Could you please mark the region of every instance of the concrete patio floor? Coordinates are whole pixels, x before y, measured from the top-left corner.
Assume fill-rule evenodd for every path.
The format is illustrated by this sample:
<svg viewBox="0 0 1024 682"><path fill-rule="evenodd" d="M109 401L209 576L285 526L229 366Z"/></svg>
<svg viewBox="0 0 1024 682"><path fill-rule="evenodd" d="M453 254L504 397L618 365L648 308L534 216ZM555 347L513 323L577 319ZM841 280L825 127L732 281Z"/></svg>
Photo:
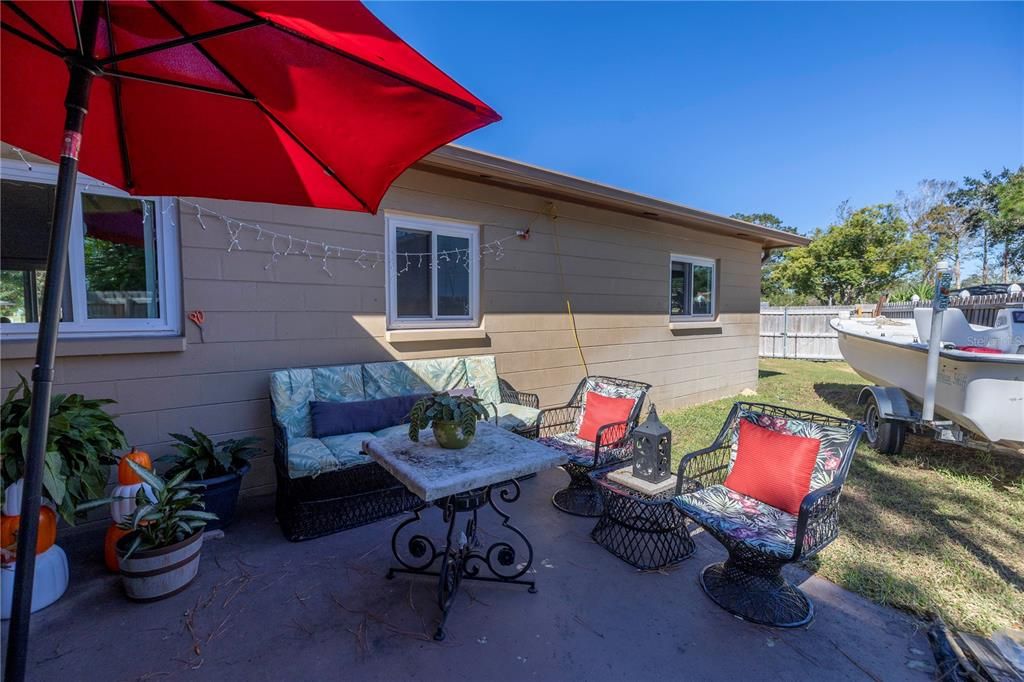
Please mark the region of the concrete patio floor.
<svg viewBox="0 0 1024 682"><path fill-rule="evenodd" d="M749 625L722 611L703 595L696 579L702 566L725 557L721 546L697 532L697 552L681 565L663 572L639 572L593 543L588 535L595 521L557 513L548 500L567 478L556 469L523 483L523 498L506 508L534 544L537 595L520 586L465 582L451 612L445 642L431 640L438 612L433 579L400 575L390 582L383 577L392 561L389 540L398 518L304 543L287 543L274 523L272 497L248 499L225 538L205 542L199 577L185 592L160 602L140 605L126 601L117 577L103 571L100 535L84 531L61 539L72 565L72 580L66 596L32 618L29 680L447 680L668 680L691 679L728 680L898 680L929 679L933 661L921 624L905 614L873 604L826 581L795 571L792 575L817 605L817 617L808 628L792 631ZM429 515L441 538L440 510L432 509ZM483 531L496 519L491 512L480 520Z"/></svg>

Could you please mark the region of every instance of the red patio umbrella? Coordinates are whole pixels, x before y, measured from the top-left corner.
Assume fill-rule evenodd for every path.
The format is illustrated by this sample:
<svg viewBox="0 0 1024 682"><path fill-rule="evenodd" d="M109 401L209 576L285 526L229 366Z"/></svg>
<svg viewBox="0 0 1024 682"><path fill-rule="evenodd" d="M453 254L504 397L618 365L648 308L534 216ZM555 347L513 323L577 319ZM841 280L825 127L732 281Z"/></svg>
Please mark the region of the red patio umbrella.
<svg viewBox="0 0 1024 682"><path fill-rule="evenodd" d="M404 169L437 147L501 117L397 37L358 2L169 2L162 0L76 0L45 3L25 0L0 5L1 140L60 163L33 382L33 399L6 671L9 682L24 678L44 447L75 181L78 170L135 194L202 196L375 212L386 189Z"/></svg>

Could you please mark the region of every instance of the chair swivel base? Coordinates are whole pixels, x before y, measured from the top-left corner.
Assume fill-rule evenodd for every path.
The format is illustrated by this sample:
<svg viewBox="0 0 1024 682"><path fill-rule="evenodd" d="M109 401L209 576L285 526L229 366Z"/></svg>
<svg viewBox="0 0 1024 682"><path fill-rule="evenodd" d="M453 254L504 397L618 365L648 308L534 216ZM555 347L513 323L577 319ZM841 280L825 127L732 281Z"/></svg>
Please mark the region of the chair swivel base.
<svg viewBox="0 0 1024 682"><path fill-rule="evenodd" d="M726 611L748 622L780 628L793 628L805 626L814 619L814 605L801 590L787 582L781 574L781 566L776 566L772 569L753 572L743 569L730 560L705 566L700 576L701 586L709 598Z"/></svg>
<svg viewBox="0 0 1024 682"><path fill-rule="evenodd" d="M600 492L592 487L580 488L571 485L555 492L552 498L553 505L559 510L569 514L585 517L599 517L603 514L604 506Z"/></svg>

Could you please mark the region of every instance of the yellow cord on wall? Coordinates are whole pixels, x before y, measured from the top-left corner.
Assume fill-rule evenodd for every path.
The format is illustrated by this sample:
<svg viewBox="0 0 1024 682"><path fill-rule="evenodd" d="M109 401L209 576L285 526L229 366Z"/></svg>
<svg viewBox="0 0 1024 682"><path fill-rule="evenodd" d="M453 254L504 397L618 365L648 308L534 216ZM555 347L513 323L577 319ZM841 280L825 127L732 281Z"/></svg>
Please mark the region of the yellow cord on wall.
<svg viewBox="0 0 1024 682"><path fill-rule="evenodd" d="M567 309L573 332L575 341L577 347L581 362L583 365L586 375L589 376L589 371L579 339L574 317L568 297L566 299Z"/></svg>
<svg viewBox="0 0 1024 682"><path fill-rule="evenodd" d="M585 371L585 375L589 377L589 371L578 335L578 332L565 281L564 269L562 263L559 244L559 240L557 232L557 215L554 203L548 203L548 214L552 222L555 255L559 270L562 293L565 297L567 311L579 357Z"/></svg>

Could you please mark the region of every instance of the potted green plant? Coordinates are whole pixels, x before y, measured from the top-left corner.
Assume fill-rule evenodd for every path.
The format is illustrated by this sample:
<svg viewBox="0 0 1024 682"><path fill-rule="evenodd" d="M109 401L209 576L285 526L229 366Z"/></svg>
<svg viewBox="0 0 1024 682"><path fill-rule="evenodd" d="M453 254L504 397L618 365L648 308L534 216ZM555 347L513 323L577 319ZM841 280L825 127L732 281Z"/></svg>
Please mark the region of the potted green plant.
<svg viewBox="0 0 1024 682"><path fill-rule="evenodd" d="M205 508L216 515L218 519L207 524L207 530L220 529L229 526L235 514L242 478L252 468L249 459L263 451L255 445L261 440L255 437L225 440L215 443L205 434L193 428L190 436L172 433L168 434L177 441L174 446L178 452L160 459L173 462L165 474L171 477L185 471L188 480L202 483Z"/></svg>
<svg viewBox="0 0 1024 682"><path fill-rule="evenodd" d="M123 433L103 407L116 402L108 399L86 399L82 394L58 394L51 397L50 417L43 476L44 495L53 505L58 514L69 524L75 525L77 507L85 501L104 495L110 466L119 463L114 451L128 447ZM20 376L20 383L9 392L0 410L0 449L4 455L0 473L2 480L1 502L5 502L8 488L20 480L23 474L32 394L28 382Z"/></svg>
<svg viewBox="0 0 1024 682"><path fill-rule="evenodd" d="M128 532L116 545L123 585L128 598L139 601L153 601L174 595L184 589L197 575L204 528L208 523L216 520L216 515L204 510L200 483L187 481L189 470L182 470L168 480L131 460L127 463L151 490L150 494L140 489L136 495L136 510L118 525ZM80 507L80 511L110 504L114 498L90 501Z"/></svg>
<svg viewBox="0 0 1024 682"><path fill-rule="evenodd" d="M474 438L477 420L487 418L487 413L482 401L478 398L470 396L453 396L446 392L435 392L419 400L413 407L410 414L409 436L412 441L418 442L420 430L431 426L437 443L442 447L450 449L460 449L466 447Z"/></svg>

